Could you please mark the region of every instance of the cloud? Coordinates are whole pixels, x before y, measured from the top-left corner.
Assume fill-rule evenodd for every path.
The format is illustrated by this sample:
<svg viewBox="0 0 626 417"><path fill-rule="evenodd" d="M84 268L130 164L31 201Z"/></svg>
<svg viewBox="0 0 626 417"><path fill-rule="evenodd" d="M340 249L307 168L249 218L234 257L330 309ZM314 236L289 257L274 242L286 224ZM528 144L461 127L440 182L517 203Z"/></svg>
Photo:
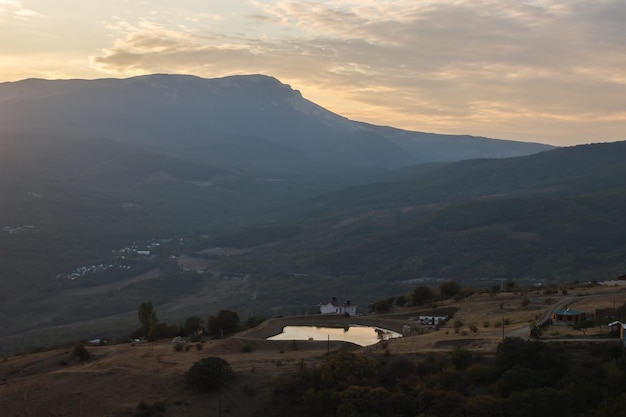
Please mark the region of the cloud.
<svg viewBox="0 0 626 417"><path fill-rule="evenodd" d="M4 20L3 18L7 17L11 17L21 19L26 19L44 17L42 14L30 9L25 8L22 6L20 1L14 0L0 0L0 22Z"/></svg>
<svg viewBox="0 0 626 417"><path fill-rule="evenodd" d="M626 35L626 8L621 0L543 0L512 2L502 0L378 1L354 1L300 2L281 0L270 2L253 1L257 13L246 16L255 31L247 34L195 29L175 29L143 18L136 23L118 22L109 26L118 36L113 45L91 59L92 65L100 71L127 75L154 72L189 72L209 77L238 73L268 73L299 88L305 95L348 117L369 120L420 130L434 130L456 133L490 134L508 138L566 140L568 135L577 134L580 142L588 133L578 128L582 122L607 121L624 131L626 100L626 55L622 45Z"/></svg>

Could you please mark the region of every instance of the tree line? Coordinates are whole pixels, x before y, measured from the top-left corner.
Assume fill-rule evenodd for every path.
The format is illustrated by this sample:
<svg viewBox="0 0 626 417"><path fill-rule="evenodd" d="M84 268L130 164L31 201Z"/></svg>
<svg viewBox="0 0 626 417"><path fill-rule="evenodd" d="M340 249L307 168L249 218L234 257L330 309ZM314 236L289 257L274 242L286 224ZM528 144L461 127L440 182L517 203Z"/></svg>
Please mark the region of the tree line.
<svg viewBox="0 0 626 417"><path fill-rule="evenodd" d="M483 356L459 347L448 353L430 353L418 356L368 354L343 351L330 356L320 366L311 366L301 363L292 374L280 377L272 382L269 396L258 415L268 417L288 415L323 417L351 417L355 416L378 417L529 417L545 416L560 417L605 417L621 415L626 407L626 351L617 343L585 345L570 349L561 344L528 341L518 338L506 338L498 347L495 357Z"/></svg>
<svg viewBox="0 0 626 417"><path fill-rule="evenodd" d="M239 315L236 311L225 309L220 310L214 315L208 315L206 322L199 315L193 315L187 318L182 325L171 324L159 321L153 305L151 301L143 301L138 309L139 328L132 334L132 338L143 337L151 341L179 336L188 337L199 340L203 334L212 337L219 337L223 338L244 329L254 327L264 321L264 318L255 316L250 317L242 323L240 319Z"/></svg>

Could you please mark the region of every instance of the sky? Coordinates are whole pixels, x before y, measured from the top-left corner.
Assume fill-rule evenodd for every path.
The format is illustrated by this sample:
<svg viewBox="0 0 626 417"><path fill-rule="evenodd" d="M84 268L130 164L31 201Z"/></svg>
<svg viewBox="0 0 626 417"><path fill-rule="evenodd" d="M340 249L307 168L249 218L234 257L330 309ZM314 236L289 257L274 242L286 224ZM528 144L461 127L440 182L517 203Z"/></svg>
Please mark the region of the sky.
<svg viewBox="0 0 626 417"><path fill-rule="evenodd" d="M121 78L154 73L179 73L211 78L240 74L263 74L272 76L302 92L304 97L349 119L425 132L473 135L563 145L626 140L626 0L339 0L327 1L251 0L0 0L0 82L34 78L60 79L75 78Z"/></svg>

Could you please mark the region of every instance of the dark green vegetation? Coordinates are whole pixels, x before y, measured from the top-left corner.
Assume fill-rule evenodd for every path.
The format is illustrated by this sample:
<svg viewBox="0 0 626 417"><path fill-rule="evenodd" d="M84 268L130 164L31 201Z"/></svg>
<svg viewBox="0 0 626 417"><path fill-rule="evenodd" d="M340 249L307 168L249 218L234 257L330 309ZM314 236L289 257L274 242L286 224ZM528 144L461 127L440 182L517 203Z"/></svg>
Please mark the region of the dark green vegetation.
<svg viewBox="0 0 626 417"><path fill-rule="evenodd" d="M79 344L75 345L72 351L72 355L77 357L82 361L86 361L89 359L90 355L89 351L87 350L83 344Z"/></svg>
<svg viewBox="0 0 626 417"><path fill-rule="evenodd" d="M218 388L232 379L234 374L229 363L223 359L218 357L208 357L198 361L192 365L187 374L186 381L188 387L203 391L210 390Z"/></svg>
<svg viewBox="0 0 626 417"><path fill-rule="evenodd" d="M451 353L430 354L420 358L391 355L368 355L343 352L331 356L320 367L309 367L302 363L294 374L275 380L265 406L259 415L268 416L281 416L287 413L303 416L434 417L529 417L548 415L558 417L609 416L621 414L626 401L624 379L626 368L626 354L618 344L576 346L526 341L516 338L507 338L499 345L495 358L482 357L457 346Z"/></svg>

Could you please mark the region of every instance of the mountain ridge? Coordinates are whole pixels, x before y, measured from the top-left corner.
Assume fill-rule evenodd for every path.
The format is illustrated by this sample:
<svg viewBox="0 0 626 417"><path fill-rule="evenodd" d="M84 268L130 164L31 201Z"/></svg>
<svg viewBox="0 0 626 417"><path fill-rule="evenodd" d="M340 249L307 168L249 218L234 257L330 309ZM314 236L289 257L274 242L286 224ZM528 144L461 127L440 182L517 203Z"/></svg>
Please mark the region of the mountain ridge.
<svg viewBox="0 0 626 417"><path fill-rule="evenodd" d="M259 141L270 152L278 147L288 147L296 158L315 161L321 165L395 168L426 162L450 161L479 157L506 157L524 155L551 149L549 145L499 140L463 135L442 135L414 132L353 121L327 110L303 97L299 91L273 77L262 75L238 75L212 79L180 74L153 74L123 79L69 80L48 80L34 79L0 84L0 133L55 133L87 140L96 136L136 145L149 146L169 154L185 156L185 147L195 147L195 156L212 163L219 162L219 147L234 146L245 156L249 145L232 139L245 137ZM255 155L242 158L243 162L260 169L282 165L281 157ZM224 165L236 166L238 161L233 158L221 161Z"/></svg>

